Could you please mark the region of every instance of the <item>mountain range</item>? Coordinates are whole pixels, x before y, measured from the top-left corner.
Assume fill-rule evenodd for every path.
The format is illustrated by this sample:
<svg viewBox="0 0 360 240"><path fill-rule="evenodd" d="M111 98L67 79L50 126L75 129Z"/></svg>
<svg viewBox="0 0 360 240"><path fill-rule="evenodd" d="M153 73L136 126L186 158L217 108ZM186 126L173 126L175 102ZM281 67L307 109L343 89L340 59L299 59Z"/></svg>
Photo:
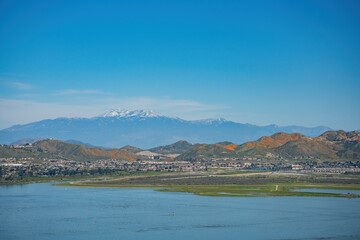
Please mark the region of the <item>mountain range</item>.
<svg viewBox="0 0 360 240"><path fill-rule="evenodd" d="M171 160L171 159L185 161L210 161L214 159L224 159L233 158L237 159L252 158L261 159L265 161L277 160L281 159L292 160L300 159L309 160L360 160L360 132L355 131L351 132L339 131L328 131L316 137L310 137L297 133L289 134L281 132L268 136L264 136L255 141L250 141L239 145L231 142L221 142L214 144L194 144L184 141L179 141L175 143L146 150L128 145L118 149L106 149L91 147L77 143L76 144L52 139L39 140L32 144L22 147L0 146L0 156L6 158L16 157L17 158L32 158L36 159L47 158L58 158L66 160L85 161L90 161L102 159L115 159L129 161L134 161L138 159L148 160L153 156L162 156L162 159Z"/></svg>
<svg viewBox="0 0 360 240"><path fill-rule="evenodd" d="M238 144L255 140L262 136L273 134L277 132L296 133L301 133L307 136L316 136L326 131L330 130L330 128L322 126L310 128L298 126L279 126L275 125L261 126L239 123L226 120L222 118L216 119L209 119L192 121L160 115L151 111L137 110L133 111L125 110L112 110L102 115L90 118L64 118L48 119L22 125L17 125L4 129L0 131L0 144L8 144L25 139L39 139L52 138L62 140L68 140L84 142L90 145L111 148L116 148L126 145L131 145L143 148L150 148L161 145L166 145L181 140L185 140L194 143L214 143L224 141L230 141Z"/></svg>

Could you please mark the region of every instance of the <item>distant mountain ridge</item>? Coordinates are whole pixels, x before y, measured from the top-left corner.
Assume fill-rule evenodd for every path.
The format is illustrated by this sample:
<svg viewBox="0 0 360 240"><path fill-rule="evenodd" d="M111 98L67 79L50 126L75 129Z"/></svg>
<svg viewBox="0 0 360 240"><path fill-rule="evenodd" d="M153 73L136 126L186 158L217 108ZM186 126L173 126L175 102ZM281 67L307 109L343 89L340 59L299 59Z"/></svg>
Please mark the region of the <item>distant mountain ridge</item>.
<svg viewBox="0 0 360 240"><path fill-rule="evenodd" d="M296 133L301 133L307 136L318 136L331 128L321 126L312 128L308 128L299 126L289 126L281 127L276 125L260 126L238 123L222 119L209 119L192 121L184 120L179 118L169 117L157 114L152 111L138 110L131 111L127 110L112 110L99 116L91 118L65 118L49 119L22 125L16 125L0 131L0 144L8 144L26 138L40 139L51 138L62 140L72 139L92 145L110 148L116 148L126 145L131 145L147 149L162 145L167 145L182 140L197 143L201 142L206 143L214 143L224 141L230 141L238 144L258 139L261 136L273 134L277 132Z"/></svg>

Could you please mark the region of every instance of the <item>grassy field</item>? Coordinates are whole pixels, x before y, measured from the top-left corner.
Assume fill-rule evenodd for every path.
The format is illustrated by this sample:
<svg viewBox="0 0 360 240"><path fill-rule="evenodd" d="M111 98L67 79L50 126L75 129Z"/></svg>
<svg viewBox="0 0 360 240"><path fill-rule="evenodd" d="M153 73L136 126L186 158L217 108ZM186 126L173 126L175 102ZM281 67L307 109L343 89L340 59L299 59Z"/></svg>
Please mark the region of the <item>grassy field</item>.
<svg viewBox="0 0 360 240"><path fill-rule="evenodd" d="M319 192L306 192L306 189L310 188L317 189L338 189L345 190L360 189L360 185L351 185L329 184L314 184L298 183L296 184L278 184L256 185L206 185L184 186L177 186L167 187L159 190L159 191L182 192L189 192L197 195L208 196L227 196L250 197L259 197L282 196L295 196L338 197L348 197L355 198L360 197L360 195L354 194L327 193ZM304 189L300 192L295 190L297 189Z"/></svg>
<svg viewBox="0 0 360 240"><path fill-rule="evenodd" d="M11 180L6 180L0 179L0 185L11 185L26 184L35 183L58 182L68 182L79 181L77 182L86 181L105 181L111 179L117 179L132 176L140 176L144 177L161 175L162 174L167 174L164 172L157 172L153 171L143 172L128 172L121 171L108 175L85 175L63 176L41 176L33 177L27 176L22 178L18 178Z"/></svg>
<svg viewBox="0 0 360 240"><path fill-rule="evenodd" d="M306 189L327 189L350 190L360 190L360 181L359 176L355 175L351 176L338 174L335 175L331 174L309 174L281 173L264 171L254 172L224 172L221 171L217 172L169 173L154 175L140 175L125 176L117 178L80 181L64 183L62 186L84 187L141 188L152 188L158 191L173 192L186 192L204 196L254 197L289 196L341 197L358 198L360 195L347 193L310 192L306 192ZM301 191L295 191L298 189L304 189Z"/></svg>

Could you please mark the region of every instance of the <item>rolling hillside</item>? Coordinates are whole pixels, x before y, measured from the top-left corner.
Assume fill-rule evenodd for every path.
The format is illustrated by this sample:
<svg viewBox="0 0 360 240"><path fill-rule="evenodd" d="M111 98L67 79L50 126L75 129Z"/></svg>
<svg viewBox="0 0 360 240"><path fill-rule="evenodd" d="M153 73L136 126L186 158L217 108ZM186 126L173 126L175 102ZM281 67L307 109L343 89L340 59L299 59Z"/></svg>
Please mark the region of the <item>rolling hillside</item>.
<svg viewBox="0 0 360 240"><path fill-rule="evenodd" d="M52 139L46 139L35 142L33 145L20 148L16 148L8 146L0 146L0 156L6 158L14 157L19 158L58 158L66 160L83 161L91 161L103 159L115 159L129 161L133 161L137 158L132 154L118 149L104 150L100 148L89 148L79 144L74 144Z"/></svg>
<svg viewBox="0 0 360 240"><path fill-rule="evenodd" d="M205 160L215 158L232 158L255 157L265 158L292 159L329 159L360 160L360 133L356 131L351 132L339 131L329 131L317 137L307 137L301 134L296 133L292 134L282 133L277 133L270 136L261 137L257 140L238 145L229 142L213 144L197 144L189 151L177 157L178 160L187 160L191 161L200 160Z"/></svg>
<svg viewBox="0 0 360 240"><path fill-rule="evenodd" d="M128 145L119 149L105 149L93 147L89 147L79 144L74 144L62 141L50 139L41 140L27 146L22 147L0 146L0 157L7 158L13 157L20 158L58 158L67 160L84 161L90 161L102 159L115 159L129 161L133 161L145 154L140 154L146 152L151 155L177 155L176 160L192 161L218 159L235 158L242 158L246 157L266 159L285 159L292 160L296 159L345 160L360 160L360 132L329 131L317 137L307 137L304 135L296 133L292 134L282 133L277 133L270 136L264 136L255 141L251 141L240 145L230 142L221 142L214 144L197 144L193 145L185 141L179 141L173 144L154 148L147 151Z"/></svg>
<svg viewBox="0 0 360 240"><path fill-rule="evenodd" d="M161 146L149 149L149 151L161 154L181 154L186 152L192 149L194 145L186 141L179 141L177 142L169 145Z"/></svg>

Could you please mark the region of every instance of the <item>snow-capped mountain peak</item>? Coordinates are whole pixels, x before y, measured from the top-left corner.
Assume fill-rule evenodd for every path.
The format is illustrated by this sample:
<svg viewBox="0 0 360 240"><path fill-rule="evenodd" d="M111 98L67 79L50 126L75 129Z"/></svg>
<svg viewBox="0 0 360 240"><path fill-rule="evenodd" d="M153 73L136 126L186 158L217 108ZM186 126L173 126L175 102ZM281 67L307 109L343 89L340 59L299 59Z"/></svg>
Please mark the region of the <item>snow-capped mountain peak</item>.
<svg viewBox="0 0 360 240"><path fill-rule="evenodd" d="M0 131L0 144L10 144L20 139L28 138L51 138L63 140L72 139L98 146L102 146L110 148L117 148L123 145L129 145L138 146L142 148L150 148L155 146L166 145L176 141L184 139L191 142L197 142L210 143L226 141L237 143L256 140L265 135L271 135L277 132L285 132L289 133L298 132L308 136L317 136L329 129L322 127L309 128L297 126L280 127L268 126L259 126L228 121L221 119L209 119L193 121L156 114L152 111L136 110L110 110L102 115L91 118L65 118L47 119L22 125L17 125Z"/></svg>
<svg viewBox="0 0 360 240"><path fill-rule="evenodd" d="M118 117L122 118L137 117L146 118L159 117L160 115L151 110L123 110L113 109L99 116L102 117Z"/></svg>

